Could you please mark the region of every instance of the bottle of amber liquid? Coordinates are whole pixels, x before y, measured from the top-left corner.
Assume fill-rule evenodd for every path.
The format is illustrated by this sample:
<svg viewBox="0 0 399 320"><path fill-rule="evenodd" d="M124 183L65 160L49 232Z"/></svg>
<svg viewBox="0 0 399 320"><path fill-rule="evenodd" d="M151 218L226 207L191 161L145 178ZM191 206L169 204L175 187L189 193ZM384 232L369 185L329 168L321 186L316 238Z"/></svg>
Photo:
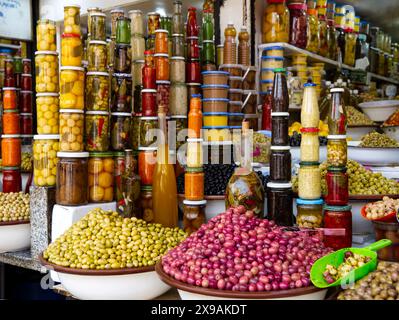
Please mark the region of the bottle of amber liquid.
<svg viewBox="0 0 399 320"><path fill-rule="evenodd" d="M223 60L224 64L236 64L237 62L237 44L236 39L237 33L233 23L229 21L229 23L225 30L224 34L225 36Z"/></svg>
<svg viewBox="0 0 399 320"><path fill-rule="evenodd" d="M117 211L121 216L128 217L134 217L141 218L140 203L139 199L140 195L141 183L141 179L139 175L135 173L135 162L132 150L125 150L125 170L123 174L121 179L122 183L122 193L118 194L117 205Z"/></svg>
<svg viewBox="0 0 399 320"><path fill-rule="evenodd" d="M246 66L250 66L250 36L247 30L247 26L242 26L242 27L238 36L239 41L238 48L238 64L240 64Z"/></svg>
<svg viewBox="0 0 399 320"><path fill-rule="evenodd" d="M158 118L159 128L162 133L160 137L158 137L158 144L157 163L154 170L153 179L153 203L154 223L159 223L166 227L178 227L178 212L177 189L174 167L172 163L170 163L169 156L169 149L167 141L167 135L166 110L165 106L158 106Z"/></svg>

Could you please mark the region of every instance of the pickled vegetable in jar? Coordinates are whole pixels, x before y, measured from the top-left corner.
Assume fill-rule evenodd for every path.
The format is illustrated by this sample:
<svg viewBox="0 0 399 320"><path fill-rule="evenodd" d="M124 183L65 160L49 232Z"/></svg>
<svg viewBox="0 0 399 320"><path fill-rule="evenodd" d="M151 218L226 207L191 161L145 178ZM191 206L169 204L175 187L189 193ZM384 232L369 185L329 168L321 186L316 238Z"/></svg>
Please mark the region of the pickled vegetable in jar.
<svg viewBox="0 0 399 320"><path fill-rule="evenodd" d="M184 35L182 34L173 34L172 37L172 59L175 57L180 57L184 58L185 54L185 50Z"/></svg>
<svg viewBox="0 0 399 320"><path fill-rule="evenodd" d="M329 130L329 134L334 135L346 135L347 120L346 107L345 107L343 98L344 90L343 88L333 88L330 90L331 96L331 100L330 107L328 113L327 119Z"/></svg>
<svg viewBox="0 0 399 320"><path fill-rule="evenodd" d="M198 60L190 60L192 61L186 63L186 83L189 84L200 84L201 82L201 74L200 61Z"/></svg>
<svg viewBox="0 0 399 320"><path fill-rule="evenodd" d="M323 222L324 228L334 229L341 228L345 229L345 235L341 236L333 235L325 235L323 239L325 246L333 249L334 250L338 250L343 248L347 248L352 246L352 217L351 206L324 206L324 217Z"/></svg>
<svg viewBox="0 0 399 320"><path fill-rule="evenodd" d="M124 74L116 73L112 75L111 88L111 112L125 112L132 113L132 78L131 74Z"/></svg>
<svg viewBox="0 0 399 320"><path fill-rule="evenodd" d="M329 166L340 167L346 167L347 163L347 144L346 135L329 135L328 137L327 152L327 161L329 165Z"/></svg>
<svg viewBox="0 0 399 320"><path fill-rule="evenodd" d="M157 81L157 102L156 102L158 106L161 105L165 106L167 110L167 114L168 112L170 103L170 81Z"/></svg>
<svg viewBox="0 0 399 320"><path fill-rule="evenodd" d="M131 45L125 44L117 44L115 48L114 69L115 73L131 73L131 53L129 52L130 46Z"/></svg>
<svg viewBox="0 0 399 320"><path fill-rule="evenodd" d="M22 74L21 77L21 82L20 89L25 91L29 91L32 90L32 75L30 74Z"/></svg>
<svg viewBox="0 0 399 320"><path fill-rule="evenodd" d="M138 167L139 165L139 173L141 180L142 185L149 186L151 186L153 181L153 175L155 168L155 167L157 160L157 148L151 147L140 147L139 150Z"/></svg>
<svg viewBox="0 0 399 320"><path fill-rule="evenodd" d="M285 0L268 0L267 3L268 3L263 15L262 28L262 43L283 42L288 43L289 39L290 18L290 14L288 9L285 4Z"/></svg>
<svg viewBox="0 0 399 320"><path fill-rule="evenodd" d="M86 151L94 151L98 152L107 151L109 147L109 113L105 111L87 111L85 115L85 131Z"/></svg>
<svg viewBox="0 0 399 320"><path fill-rule="evenodd" d="M152 223L154 219L152 199L152 186L143 186L141 187L140 198L140 207L142 212L143 220L149 223Z"/></svg>
<svg viewBox="0 0 399 320"><path fill-rule="evenodd" d="M114 151L124 151L125 149L129 149L130 145L130 134L131 118L131 114L129 113L116 112L111 114L111 146Z"/></svg>
<svg viewBox="0 0 399 320"><path fill-rule="evenodd" d="M36 96L37 118L37 130L38 134L59 134L59 93L37 93Z"/></svg>
<svg viewBox="0 0 399 320"><path fill-rule="evenodd" d="M304 86L304 94L302 103L301 114L301 123L304 128L318 128L319 124L320 117L317 97L316 92L316 85L313 83L305 83Z"/></svg>
<svg viewBox="0 0 399 320"><path fill-rule="evenodd" d="M55 21L50 20L46 19L42 19L37 22L36 32L37 42L37 50L40 51L55 51L57 50L56 39L56 25Z"/></svg>
<svg viewBox="0 0 399 320"><path fill-rule="evenodd" d="M128 17L121 16L117 18L116 37L116 43L119 44L130 44L131 32L131 28L130 30L131 25L131 21Z"/></svg>
<svg viewBox="0 0 399 320"><path fill-rule="evenodd" d="M327 205L336 206L343 206L348 204L349 200L349 186L347 170L346 168L336 167L329 167L326 176L327 190L327 194L325 199Z"/></svg>
<svg viewBox="0 0 399 320"><path fill-rule="evenodd" d="M144 35L144 29L143 12L140 10L130 10L128 13L129 17L131 21L131 33L133 34Z"/></svg>
<svg viewBox="0 0 399 320"><path fill-rule="evenodd" d="M89 154L88 169L88 176L89 198L89 203L110 202L114 201L114 161L112 152L93 152Z"/></svg>
<svg viewBox="0 0 399 320"><path fill-rule="evenodd" d="M155 30L155 54L168 54L168 31L163 29L159 29Z"/></svg>
<svg viewBox="0 0 399 320"><path fill-rule="evenodd" d="M147 29L147 34L148 36L155 35L155 30L160 29L160 14L156 12L151 12L146 16L148 16Z"/></svg>
<svg viewBox="0 0 399 320"><path fill-rule="evenodd" d="M59 152L59 143L60 135L34 135L33 152L33 165L34 169L33 173L34 179L34 184L41 187L46 186L50 187L56 185L57 164L58 160L57 155L58 150Z"/></svg>
<svg viewBox="0 0 399 320"><path fill-rule="evenodd" d="M21 73L26 74L31 74L32 72L31 63L31 59L24 58L26 59L22 59L23 67L23 72Z"/></svg>
<svg viewBox="0 0 399 320"><path fill-rule="evenodd" d="M117 19L124 16L124 10L122 9L114 9L110 11L111 15L111 38L112 38L116 39L117 31Z"/></svg>
<svg viewBox="0 0 399 320"><path fill-rule="evenodd" d="M146 51L144 52L145 58L145 64L142 70L142 76L143 88L146 89L156 89L156 72L154 60L154 56L151 51Z"/></svg>
<svg viewBox="0 0 399 320"><path fill-rule="evenodd" d="M307 8L306 4L298 3L290 4L289 3L288 7L290 15L290 28L289 43L299 48L305 49L307 45Z"/></svg>
<svg viewBox="0 0 399 320"><path fill-rule="evenodd" d="M307 14L308 12L308 17L307 38L307 43L306 50L310 51L314 53L318 53L320 48L320 27L318 18L317 14L317 10L313 9L308 9Z"/></svg>
<svg viewBox="0 0 399 320"><path fill-rule="evenodd" d="M155 117L140 117L139 130L140 130L139 135L139 146L142 147L149 147L156 142L156 133L154 130L158 129L158 117L154 116ZM152 134L151 132L152 129Z"/></svg>
<svg viewBox="0 0 399 320"><path fill-rule="evenodd" d="M301 162L298 174L298 194L299 198L307 200L313 200L321 198L321 171L319 167L319 162Z"/></svg>
<svg viewBox="0 0 399 320"><path fill-rule="evenodd" d="M320 145L319 140L319 128L301 128L301 133L300 158L302 162L319 162L319 149Z"/></svg>
<svg viewBox="0 0 399 320"><path fill-rule="evenodd" d="M328 51L327 58L328 58L332 60L336 60L337 58L337 40L336 31L334 23L334 20L328 20L327 22L329 27L328 30L327 37L328 47Z"/></svg>
<svg viewBox="0 0 399 320"><path fill-rule="evenodd" d="M57 164L56 193L56 203L60 205L73 206L85 205L88 201L88 162L89 152L58 152L56 156L60 159Z"/></svg>
<svg viewBox="0 0 399 320"><path fill-rule="evenodd" d="M196 201L183 200L184 209L183 220L183 230L189 234L197 231L206 221L205 213L205 209L207 201L206 200Z"/></svg>
<svg viewBox="0 0 399 320"><path fill-rule="evenodd" d="M2 128L2 132L7 135L14 134L20 134L20 116L18 110L4 110L3 116L2 117L2 121L3 125Z"/></svg>
<svg viewBox="0 0 399 320"><path fill-rule="evenodd" d="M93 40L89 42L88 51L88 66L87 71L105 72L108 70L107 55L107 45L105 41L104 41Z"/></svg>
<svg viewBox="0 0 399 320"><path fill-rule="evenodd" d="M59 122L60 129L60 151L73 152L79 152L84 150L83 138L84 130L84 110L66 109L60 109L60 124Z"/></svg>
<svg viewBox="0 0 399 320"><path fill-rule="evenodd" d="M152 89L142 89L141 94L142 112L143 116L156 116L157 112L157 105L156 103L157 91Z"/></svg>
<svg viewBox="0 0 399 320"><path fill-rule="evenodd" d="M17 92L16 88L12 87L3 87L2 90L3 95L3 99L2 101L4 110L13 110L17 109Z"/></svg>
<svg viewBox="0 0 399 320"><path fill-rule="evenodd" d="M131 59L133 62L133 63L137 60L143 60L144 58L145 44L145 40L143 36L134 34L131 38Z"/></svg>
<svg viewBox="0 0 399 320"><path fill-rule="evenodd" d="M141 92L143 89L143 87L139 85L137 85L136 87L135 85L134 91L133 102L134 100L133 109L133 114L136 115L140 115L142 112Z"/></svg>
<svg viewBox="0 0 399 320"><path fill-rule="evenodd" d="M173 83L170 88L169 113L173 116L186 115L188 110L187 99L188 94L186 85L183 80L183 83Z"/></svg>
<svg viewBox="0 0 399 320"><path fill-rule="evenodd" d="M90 24L88 26L88 31L90 39L91 40L106 41L106 13L96 12L95 13L91 13L89 16L88 21L90 20Z"/></svg>
<svg viewBox="0 0 399 320"><path fill-rule="evenodd" d="M59 89L58 61L58 53L50 51L37 51L35 54L35 58L36 90L37 93L50 92L58 93Z"/></svg>
<svg viewBox="0 0 399 320"><path fill-rule="evenodd" d="M353 30L346 30L345 35L345 45L344 64L346 64L350 66L354 66L355 62L355 57L356 43L357 37L356 33L353 32Z"/></svg>
<svg viewBox="0 0 399 320"><path fill-rule="evenodd" d="M20 111L24 113L32 113L32 100L33 92L31 91L21 91L20 94Z"/></svg>
<svg viewBox="0 0 399 320"><path fill-rule="evenodd" d="M17 134L13 135L8 135L4 134L0 137L2 138L1 143L2 165L2 166L7 167L11 167L20 166L21 164L21 140L20 135Z"/></svg>
<svg viewBox="0 0 399 320"><path fill-rule="evenodd" d="M290 146L271 146L270 151L271 149L270 160L270 180L274 182L287 182L291 181L291 159Z"/></svg>
<svg viewBox="0 0 399 320"><path fill-rule="evenodd" d="M144 66L144 60L136 60L135 62L134 60L132 67L132 71L133 87L140 86L142 85L142 70Z"/></svg>
<svg viewBox="0 0 399 320"><path fill-rule="evenodd" d="M292 226L294 223L294 219L292 201L293 196L292 191L292 183L273 183L269 182L267 185L267 213L266 215L267 219L275 221L277 225L284 226Z"/></svg>
<svg viewBox="0 0 399 320"><path fill-rule="evenodd" d="M85 92L86 96L86 111L109 111L109 74L105 72L89 72L85 75L87 76L86 81L86 88Z"/></svg>
<svg viewBox="0 0 399 320"><path fill-rule="evenodd" d="M80 6L78 5L67 5L69 6L64 6L64 33L72 33L80 35L81 34L80 23Z"/></svg>
<svg viewBox="0 0 399 320"><path fill-rule="evenodd" d="M328 53L328 44L327 39L328 29L328 25L325 16L319 15L319 34L320 44L319 51L319 55L326 57Z"/></svg>
<svg viewBox="0 0 399 320"><path fill-rule="evenodd" d="M22 184L21 171L20 167L7 167L3 166L2 169L2 173L3 177L2 182L2 189L3 193L20 192L22 191Z"/></svg>
<svg viewBox="0 0 399 320"><path fill-rule="evenodd" d="M185 61L184 57L173 57L171 58L170 67L170 78L171 82L182 83L186 82L185 81Z"/></svg>
<svg viewBox="0 0 399 320"><path fill-rule="evenodd" d="M204 174L203 170L200 166L199 168L187 168L185 172L185 184L184 190L185 188L185 199L191 201L196 201L203 200L204 198Z"/></svg>
<svg viewBox="0 0 399 320"><path fill-rule="evenodd" d="M323 199L312 200L296 199L297 208L297 212L296 222L299 227L306 228L321 228L323 221Z"/></svg>
<svg viewBox="0 0 399 320"><path fill-rule="evenodd" d="M84 72L84 68L78 67L64 67L66 66L60 68L60 109L73 109L84 110L84 80L85 76Z"/></svg>
<svg viewBox="0 0 399 320"><path fill-rule="evenodd" d="M73 66L80 67L82 63L82 53L83 51L82 42L79 34L62 34L61 51L61 66Z"/></svg>
<svg viewBox="0 0 399 320"><path fill-rule="evenodd" d="M20 129L19 133L22 135L32 135L33 133L33 120L32 113L20 113L20 126L19 124Z"/></svg>
<svg viewBox="0 0 399 320"><path fill-rule="evenodd" d="M188 10L186 28L186 37L198 37L199 35L199 29L196 18L196 8L194 7L189 7Z"/></svg>
<svg viewBox="0 0 399 320"><path fill-rule="evenodd" d="M168 54L156 54L154 55L155 63L156 77L156 81L165 80L169 80L169 75L170 77L169 70L169 61Z"/></svg>

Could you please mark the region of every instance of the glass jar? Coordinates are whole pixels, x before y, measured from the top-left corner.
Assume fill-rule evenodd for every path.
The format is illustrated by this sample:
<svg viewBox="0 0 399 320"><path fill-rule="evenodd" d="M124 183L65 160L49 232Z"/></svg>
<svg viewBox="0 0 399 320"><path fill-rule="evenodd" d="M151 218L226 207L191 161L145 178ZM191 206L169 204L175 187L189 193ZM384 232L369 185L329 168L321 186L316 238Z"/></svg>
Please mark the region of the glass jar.
<svg viewBox="0 0 399 320"><path fill-rule="evenodd" d="M155 35L151 35L153 36L148 36L146 42L146 50L151 51L155 51Z"/></svg>
<svg viewBox="0 0 399 320"><path fill-rule="evenodd" d="M160 14L156 12L151 12L146 16L148 16L147 29L147 34L148 36L155 35L155 30L160 29Z"/></svg>
<svg viewBox="0 0 399 320"><path fill-rule="evenodd" d="M319 15L319 35L320 42L319 55L326 57L328 53L328 44L327 39L328 29L328 25L325 16Z"/></svg>
<svg viewBox="0 0 399 320"><path fill-rule="evenodd" d="M120 9L114 9L110 11L111 17L111 38L114 38L115 40L117 33L117 21L119 17L123 17L124 15L124 10Z"/></svg>
<svg viewBox="0 0 399 320"><path fill-rule="evenodd" d="M64 33L74 33L79 35L81 34L80 25L80 6L78 5L66 5L68 6L64 6Z"/></svg>
<svg viewBox="0 0 399 320"><path fill-rule="evenodd" d="M131 59L133 62L133 63L137 60L143 60L144 58L145 44L145 40L143 36L135 34L133 34L131 38Z"/></svg>
<svg viewBox="0 0 399 320"><path fill-rule="evenodd" d="M270 165L270 180L274 182L291 182L291 159L290 146L271 146Z"/></svg>
<svg viewBox="0 0 399 320"><path fill-rule="evenodd" d="M3 95L3 99L2 101L4 110L14 110L18 108L17 105L17 92L16 88L12 87L3 87L2 90Z"/></svg>
<svg viewBox="0 0 399 320"><path fill-rule="evenodd" d="M157 98L156 102L158 106L165 106L166 108L169 109L170 86L170 81L157 81ZM167 113L168 113L168 110L167 109Z"/></svg>
<svg viewBox="0 0 399 320"><path fill-rule="evenodd" d="M133 102L134 100L133 111L134 115L140 115L142 112L141 92L143 90L143 86L137 85L134 89L134 93Z"/></svg>
<svg viewBox="0 0 399 320"><path fill-rule="evenodd" d="M113 152L114 166L114 190L115 198L119 200L122 196L122 175L124 174L125 170L125 152Z"/></svg>
<svg viewBox="0 0 399 320"><path fill-rule="evenodd" d="M155 54L154 56L155 60L156 78L157 81L164 80L169 80L169 61L168 54Z"/></svg>
<svg viewBox="0 0 399 320"><path fill-rule="evenodd" d="M175 57L183 57L184 59L185 54L185 50L184 35L182 34L173 34L172 37L172 58Z"/></svg>
<svg viewBox="0 0 399 320"><path fill-rule="evenodd" d="M204 173L202 168L187 168L185 172L185 199L191 201L196 201L203 200L204 198Z"/></svg>
<svg viewBox="0 0 399 320"><path fill-rule="evenodd" d="M310 51L314 53L318 53L319 52L320 44L320 40L319 23L318 19L317 14L315 14L310 10L308 10L308 16L307 37L307 43L306 50Z"/></svg>
<svg viewBox="0 0 399 320"><path fill-rule="evenodd" d="M345 135L346 133L347 121L347 117L346 110L343 98L344 90L343 88L333 88L330 90L331 96L331 100L330 107L327 119L329 130L329 135Z"/></svg>
<svg viewBox="0 0 399 320"><path fill-rule="evenodd" d="M112 152L94 152L90 153L90 157L88 163L88 176L89 198L89 203L112 202L114 199L114 161Z"/></svg>
<svg viewBox="0 0 399 320"><path fill-rule="evenodd" d="M37 51L35 54L35 58L36 90L37 93L50 92L59 93L59 86L58 63L58 52L42 51Z"/></svg>
<svg viewBox="0 0 399 320"><path fill-rule="evenodd" d="M31 91L21 91L20 94L20 111L23 113L32 113L32 98L33 92Z"/></svg>
<svg viewBox="0 0 399 320"><path fill-rule="evenodd" d="M343 206L348 204L349 200L349 186L347 170L346 168L334 167L329 167L326 176L327 187L326 204L332 206Z"/></svg>
<svg viewBox="0 0 399 320"><path fill-rule="evenodd" d="M170 61L170 80L171 82L184 83L185 81L185 61L184 57L172 57Z"/></svg>
<svg viewBox="0 0 399 320"><path fill-rule="evenodd" d="M33 120L32 113L21 113L20 116L20 123L19 128L20 126L20 132L16 132L24 135L32 135L33 133ZM4 116L3 114L3 118L4 120Z"/></svg>
<svg viewBox="0 0 399 320"><path fill-rule="evenodd" d="M198 168L202 167L203 161L202 147L203 139L192 138L188 138L190 139L187 139L187 155L186 164L188 168Z"/></svg>
<svg viewBox="0 0 399 320"><path fill-rule="evenodd" d="M172 116L185 115L187 115L188 108L187 101L188 94L187 91L187 87L185 83L174 83L171 85L170 92L170 98L169 111Z"/></svg>
<svg viewBox="0 0 399 320"><path fill-rule="evenodd" d="M188 126L187 121L187 116L185 115L174 115L176 116L171 116L171 120L169 121L175 122L176 134L176 150L180 150L179 149L186 141L186 133L181 131L187 129Z"/></svg>
<svg viewBox="0 0 399 320"><path fill-rule="evenodd" d="M23 68L23 74L31 74L32 72L31 63L31 59L24 58L23 60L22 58Z"/></svg>
<svg viewBox="0 0 399 320"><path fill-rule="evenodd" d="M18 110L4 110L2 118L2 125L3 123L2 129L2 133L7 134L5 135L14 134L20 134L20 116Z"/></svg>
<svg viewBox="0 0 399 320"><path fill-rule="evenodd" d="M50 20L46 19L42 19L37 22L36 32L37 40L37 50L40 51L55 51L57 50L56 39L56 25L55 21Z"/></svg>
<svg viewBox="0 0 399 320"><path fill-rule="evenodd" d="M4 134L0 137L2 138L1 144L2 162L2 166L7 167L11 167L20 166L21 164L21 142L20 135L17 134L13 135L8 135Z"/></svg>
<svg viewBox="0 0 399 320"><path fill-rule="evenodd" d="M271 113L272 119L272 145L277 146L285 146L289 145L288 125L289 121L289 113L281 112L273 112Z"/></svg>
<svg viewBox="0 0 399 320"><path fill-rule="evenodd" d="M131 21L131 33L133 34L144 35L144 29L143 12L140 10L130 10L128 13L128 15Z"/></svg>
<svg viewBox="0 0 399 320"><path fill-rule="evenodd" d="M131 114L129 113L116 112L111 114L111 146L114 151L123 151L130 148L130 134L131 118Z"/></svg>
<svg viewBox="0 0 399 320"><path fill-rule="evenodd" d="M131 73L131 55L129 51L130 47L130 45L124 44L117 44L115 48L114 70L117 73Z"/></svg>
<svg viewBox="0 0 399 320"><path fill-rule="evenodd" d="M156 142L156 136L155 132L151 133L150 134L151 130L155 130L158 129L158 117L140 117L139 130L140 130L139 137L139 146L142 147L149 147Z"/></svg>
<svg viewBox="0 0 399 320"><path fill-rule="evenodd" d="M85 131L86 151L93 151L100 152L107 151L109 147L109 113L105 111L87 111L85 115Z"/></svg>
<svg viewBox="0 0 399 320"><path fill-rule="evenodd" d="M64 109L60 109L60 124L59 122L60 129L60 151L73 152L80 152L84 150L83 136L84 136L84 110Z"/></svg>
<svg viewBox="0 0 399 320"><path fill-rule="evenodd" d="M182 11L182 3L180 0L176 0L173 2L174 12L173 10L172 23L172 33L178 33L182 34L184 29L184 25Z"/></svg>
<svg viewBox="0 0 399 320"><path fill-rule="evenodd" d="M81 39L79 34L62 34L61 51L61 66L73 66L80 67L82 63L82 56L83 48Z"/></svg>
<svg viewBox="0 0 399 320"><path fill-rule="evenodd" d="M215 48L214 41L212 40L204 40L203 42L203 46L201 50L202 56L202 62L204 66L208 64L213 65L215 64Z"/></svg>
<svg viewBox="0 0 399 320"><path fill-rule="evenodd" d="M41 187L45 186L50 187L55 186L56 182L57 166L58 159L57 157L57 153L59 150L59 143L60 135L35 135L34 138L33 149L34 185Z"/></svg>
<svg viewBox="0 0 399 320"><path fill-rule="evenodd" d="M142 70L144 66L144 60L137 60L133 62L132 69L132 73L133 87L140 86L142 86Z"/></svg>
<svg viewBox="0 0 399 320"><path fill-rule="evenodd" d="M347 163L347 144L346 135L329 135L328 137L327 152L327 161L329 166L340 167L346 167Z"/></svg>
<svg viewBox="0 0 399 320"><path fill-rule="evenodd" d="M56 156L60 159L57 164L56 201L57 205L74 206L85 205L88 201L88 162L89 152L58 152Z"/></svg>
<svg viewBox="0 0 399 320"><path fill-rule="evenodd" d="M143 220L147 222L148 223L153 223L154 219L152 197L153 199L152 191L152 187L150 186L143 186L141 187L140 200L140 207L142 212Z"/></svg>
<svg viewBox="0 0 399 320"><path fill-rule="evenodd" d="M201 74L200 61L192 60L191 61L186 63L186 83L188 84L195 83L193 84L201 83Z"/></svg>
<svg viewBox="0 0 399 320"><path fill-rule="evenodd" d="M329 20L327 21L328 25L328 31L327 35L328 49L327 58L328 58L332 60L337 60L337 42L336 31L334 23L334 20Z"/></svg>
<svg viewBox="0 0 399 320"><path fill-rule="evenodd" d="M131 74L124 74L116 73L112 75L111 90L111 112L127 112L132 113L132 78Z"/></svg>
<svg viewBox="0 0 399 320"><path fill-rule="evenodd" d="M355 62L355 53L357 36L356 33L349 31L348 30L345 34L345 47L344 64L346 64L350 66L354 66Z"/></svg>
<svg viewBox="0 0 399 320"><path fill-rule="evenodd" d="M378 50L378 57L377 74L379 75L384 76L385 72L385 56L384 52L380 50L379 52Z"/></svg>
<svg viewBox="0 0 399 320"><path fill-rule="evenodd" d="M106 13L96 12L95 13L91 13L88 19L91 22L88 26L88 31L90 39L91 40L106 41Z"/></svg>
<svg viewBox="0 0 399 320"><path fill-rule="evenodd" d="M89 42L88 51L88 66L87 70L89 71L105 72L108 70L107 55L107 45L105 41L103 41L93 40Z"/></svg>
<svg viewBox="0 0 399 320"><path fill-rule="evenodd" d="M348 248L352 246L352 217L351 206L325 206L324 209L324 221L323 219L324 228L330 228L332 229L341 228L345 229L345 235L341 236L333 235L325 235L323 240L326 247L330 247L334 250L338 250L344 248Z"/></svg>
<svg viewBox="0 0 399 320"><path fill-rule="evenodd" d="M145 56L145 64L142 70L142 76L143 88L146 89L156 89L156 71L154 63L154 56L151 51L146 51L144 52Z"/></svg>
<svg viewBox="0 0 399 320"><path fill-rule="evenodd" d="M319 167L319 162L301 162L298 174L298 194L299 198L307 200L311 200L320 199L321 195L321 171Z"/></svg>
<svg viewBox="0 0 399 320"><path fill-rule="evenodd" d="M109 74L105 72L89 72L85 75L87 76L86 83L86 88L85 92L86 96L86 111L109 111Z"/></svg>
<svg viewBox="0 0 399 320"><path fill-rule="evenodd" d="M84 110L84 85L85 77L84 68L78 67L64 67L66 66L60 68L60 109L73 109Z"/></svg>
<svg viewBox="0 0 399 320"><path fill-rule="evenodd" d="M130 136L132 141L131 142L132 148L134 151L138 150L140 143L140 124L141 114L139 115L134 115L132 116L131 127L131 132Z"/></svg>
<svg viewBox="0 0 399 320"><path fill-rule="evenodd" d="M267 185L267 219L275 221L277 225L284 226L292 226L294 223L292 200L293 196L292 191L292 183L273 183L269 182Z"/></svg>
<svg viewBox="0 0 399 320"><path fill-rule="evenodd" d="M157 91L152 89L142 89L141 94L142 112L143 116L156 116L157 114L157 106L156 101Z"/></svg>
<svg viewBox="0 0 399 320"><path fill-rule="evenodd" d="M289 40L290 14L288 9L285 4L285 0L269 0L263 15L262 30L262 43L283 42L287 43Z"/></svg>
<svg viewBox="0 0 399 320"><path fill-rule="evenodd" d="M14 70L15 74L21 74L23 70L22 59L20 56L15 55L14 57L13 55Z"/></svg>
<svg viewBox="0 0 399 320"><path fill-rule="evenodd" d="M296 199L297 207L297 213L296 222L299 227L306 228L321 228L323 221L323 200L321 199L316 200L312 200Z"/></svg>
<svg viewBox="0 0 399 320"><path fill-rule="evenodd" d="M22 183L21 172L20 167L7 167L3 166L2 169L2 173L3 177L2 182L2 192L4 193L8 193L15 192L13 193L21 192L22 190Z"/></svg>
<svg viewBox="0 0 399 320"><path fill-rule="evenodd" d="M155 168L155 167L157 160L157 148L151 147L140 147L139 150L138 165L139 169L139 173L141 180L142 185L147 186L152 186L153 179L153 175Z"/></svg>
<svg viewBox="0 0 399 320"><path fill-rule="evenodd" d="M290 30L291 30L289 38L289 43L299 48L305 49L307 45L307 14L306 12L307 8L306 4L298 3L288 4L290 19Z"/></svg>
<svg viewBox="0 0 399 320"><path fill-rule="evenodd" d="M187 40L187 54L186 54L188 61L189 61L193 59L200 59L200 53L199 42L197 38L193 39Z"/></svg>
<svg viewBox="0 0 399 320"><path fill-rule="evenodd" d="M59 134L59 93L37 93L36 96L37 118L37 130L38 134Z"/></svg>
<svg viewBox="0 0 399 320"><path fill-rule="evenodd" d="M183 203L184 207L183 222L183 229L186 233L190 234L197 231L206 221L205 211L207 200L195 201L184 200Z"/></svg>
<svg viewBox="0 0 399 320"><path fill-rule="evenodd" d="M302 162L319 162L319 145L320 147L319 138L319 129L315 128L301 128L301 133L300 158Z"/></svg>
<svg viewBox="0 0 399 320"><path fill-rule="evenodd" d="M116 43L119 44L125 44L129 45L130 44L131 32L131 28L130 30L131 24L131 20L126 17L122 16L117 18L116 37Z"/></svg>
<svg viewBox="0 0 399 320"><path fill-rule="evenodd" d="M168 54L168 30L158 29L156 30L155 31L155 54Z"/></svg>
<svg viewBox="0 0 399 320"><path fill-rule="evenodd" d="M21 87L20 85L21 90L30 91L32 90L32 75L30 74L22 74L21 77Z"/></svg>

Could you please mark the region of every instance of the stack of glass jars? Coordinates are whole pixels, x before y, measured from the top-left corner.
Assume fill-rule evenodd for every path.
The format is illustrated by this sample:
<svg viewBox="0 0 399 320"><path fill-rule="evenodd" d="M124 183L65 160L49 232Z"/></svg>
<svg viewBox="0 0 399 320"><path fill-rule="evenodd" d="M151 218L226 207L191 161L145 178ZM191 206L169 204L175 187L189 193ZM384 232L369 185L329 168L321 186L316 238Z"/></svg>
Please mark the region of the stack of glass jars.
<svg viewBox="0 0 399 320"><path fill-rule="evenodd" d="M199 34L199 29L196 18L196 8L190 7L188 11L186 26L186 43L187 51L186 70L187 96L187 104L188 104L192 94L201 94L201 74L200 59Z"/></svg>
<svg viewBox="0 0 399 320"><path fill-rule="evenodd" d="M347 122L346 109L343 97L344 92L344 88L333 88L330 90L331 96L331 102L328 117L329 134L327 148L327 159L328 167L326 176L327 188L327 193L325 198L326 206L324 209L324 228L345 228L345 236L335 236L337 235L326 236L325 240L327 244L336 250L346 247L350 247L352 242L352 218L350 208L348 205L349 199L347 165L347 149L346 130Z"/></svg>
<svg viewBox="0 0 399 320"><path fill-rule="evenodd" d="M267 197L268 203L267 214L267 218L276 221L277 225L293 226L292 199L291 168L291 156L289 143L288 128L289 115L288 111L289 105L289 100L287 84L285 73L285 69L279 68L274 70L275 74L274 79L273 90L272 111L271 115L272 119L272 135L270 163L270 181L267 186Z"/></svg>
<svg viewBox="0 0 399 320"><path fill-rule="evenodd" d="M162 29L157 29L155 32L155 52L154 56L155 64L156 75L157 105L163 105L167 110L167 114L169 114L169 108L170 84L170 70L168 48L168 30Z"/></svg>
<svg viewBox="0 0 399 320"><path fill-rule="evenodd" d="M266 8L264 12L262 24L262 42L265 43L282 42L289 43L290 14L286 4L286 0L267 0L267 4Z"/></svg>
<svg viewBox="0 0 399 320"><path fill-rule="evenodd" d="M202 27L201 32L202 30L202 70L207 71L216 70L215 50L214 33L214 13L212 9L208 9L203 11Z"/></svg>
<svg viewBox="0 0 399 320"><path fill-rule="evenodd" d="M319 166L319 128L318 130L320 116L316 91L316 84L307 82L304 86L304 94L301 112L301 121L302 125L301 134L301 138L300 157L301 161L298 176L298 197L297 204L298 208L297 221L298 226L309 228L318 228L322 226L322 207L323 201L321 198L321 172Z"/></svg>

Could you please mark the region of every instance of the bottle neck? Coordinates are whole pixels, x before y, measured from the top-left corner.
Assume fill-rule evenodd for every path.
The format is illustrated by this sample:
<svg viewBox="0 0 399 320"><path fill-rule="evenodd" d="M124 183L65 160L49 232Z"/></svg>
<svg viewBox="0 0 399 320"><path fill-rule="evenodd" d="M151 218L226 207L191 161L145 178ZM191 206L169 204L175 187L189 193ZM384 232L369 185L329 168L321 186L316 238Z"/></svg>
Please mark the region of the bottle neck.
<svg viewBox="0 0 399 320"><path fill-rule="evenodd" d="M247 129L243 129L242 135L241 148L242 148L241 152L242 162L242 166L241 164L242 169L249 173L252 171L252 164L251 166L252 160L252 156L251 158L252 151L251 130Z"/></svg>

